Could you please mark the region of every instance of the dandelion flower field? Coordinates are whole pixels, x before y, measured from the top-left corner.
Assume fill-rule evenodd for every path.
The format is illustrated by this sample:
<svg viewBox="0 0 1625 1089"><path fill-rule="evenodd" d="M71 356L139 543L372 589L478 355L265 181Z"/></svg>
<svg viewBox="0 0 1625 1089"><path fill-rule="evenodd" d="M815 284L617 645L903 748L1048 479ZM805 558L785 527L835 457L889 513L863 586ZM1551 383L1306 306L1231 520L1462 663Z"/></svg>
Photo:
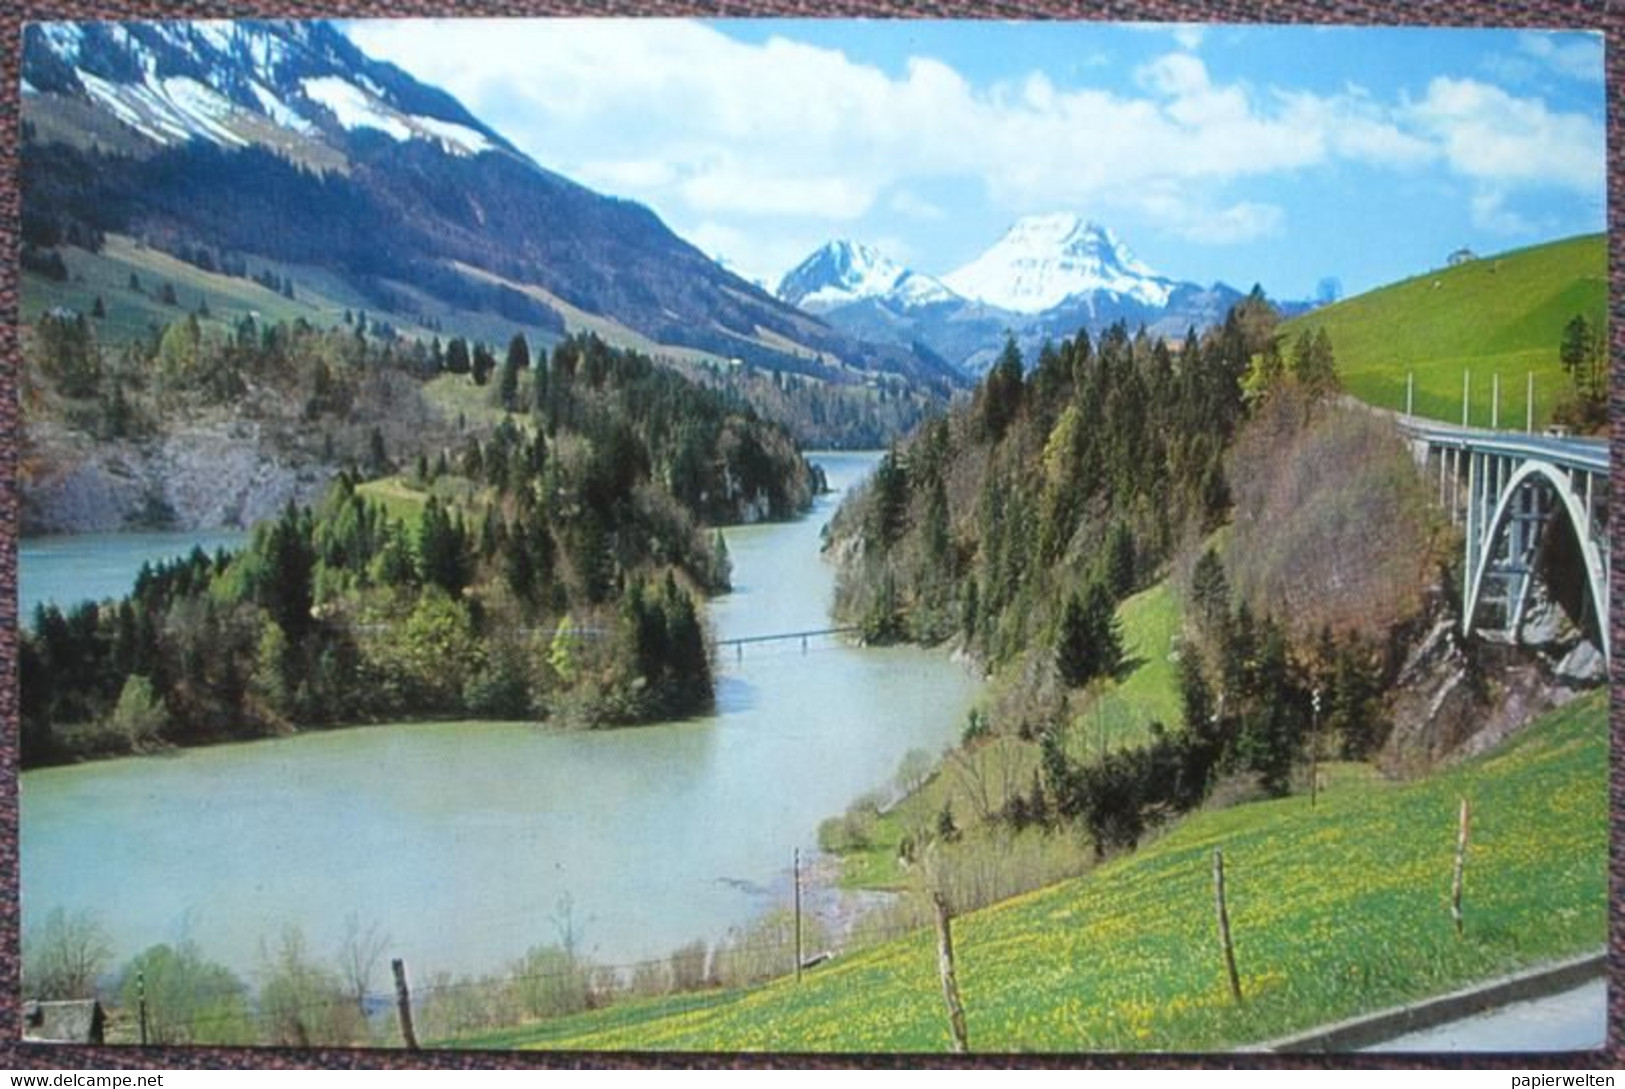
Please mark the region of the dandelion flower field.
<svg viewBox="0 0 1625 1089"><path fill-rule="evenodd" d="M1301 795L1193 815L1160 839L1085 875L954 920L958 973L972 1051L1210 1051L1237 1047L1458 988L1514 969L1602 947L1607 934L1607 693L1593 692L1540 720L1496 750L1420 782L1388 783L1363 765L1336 765L1315 809ZM926 1052L948 1050L950 1042L937 978L934 934L925 930L810 971L799 986L787 978L752 990L673 996L535 1025L469 1044L599 1050ZM1215 931L1211 859L1215 847L1224 850L1229 911L1245 1002L1230 998ZM1457 937L1448 908L1460 798L1472 802L1472 835L1465 874L1465 934Z"/></svg>

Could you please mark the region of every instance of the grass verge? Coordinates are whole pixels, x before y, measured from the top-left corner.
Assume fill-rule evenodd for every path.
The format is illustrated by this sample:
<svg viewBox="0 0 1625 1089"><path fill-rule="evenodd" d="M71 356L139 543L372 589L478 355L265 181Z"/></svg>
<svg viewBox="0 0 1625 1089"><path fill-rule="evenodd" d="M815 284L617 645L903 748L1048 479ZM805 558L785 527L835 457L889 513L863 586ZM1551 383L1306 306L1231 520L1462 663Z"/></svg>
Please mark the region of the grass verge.
<svg viewBox="0 0 1625 1089"><path fill-rule="evenodd" d="M1540 719L1506 745L1430 779L1402 785L1377 779L1363 766L1333 766L1317 809L1298 796L1192 815L1159 840L1090 873L955 920L955 946L973 1051L1217 1050L1262 1041L1346 1017L1437 994L1519 968L1602 946L1607 930L1607 694L1596 691ZM672 998L633 1003L502 1035L501 1046L605 1050L943 1051L949 1047L932 936L923 931L810 972L800 987L787 980L683 1008ZM1230 914L1246 1003L1230 1000L1214 932L1211 878L1213 849L1225 853ZM1462 796L1473 802L1474 822L1466 878L1466 931L1458 939L1447 910L1458 805Z"/></svg>

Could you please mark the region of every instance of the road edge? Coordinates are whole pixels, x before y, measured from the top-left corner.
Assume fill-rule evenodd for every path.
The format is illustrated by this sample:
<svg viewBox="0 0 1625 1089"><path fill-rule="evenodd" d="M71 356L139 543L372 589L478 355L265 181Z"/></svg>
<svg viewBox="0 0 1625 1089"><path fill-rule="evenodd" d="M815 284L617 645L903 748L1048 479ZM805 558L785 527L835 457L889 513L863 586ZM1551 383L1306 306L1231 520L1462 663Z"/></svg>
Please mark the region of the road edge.
<svg viewBox="0 0 1625 1089"><path fill-rule="evenodd" d="M1242 1049L1246 1051L1296 1053L1351 1052L1376 1045L1392 1039L1511 1004L1560 993L1607 974L1607 949L1526 970L1427 1000L1349 1019Z"/></svg>

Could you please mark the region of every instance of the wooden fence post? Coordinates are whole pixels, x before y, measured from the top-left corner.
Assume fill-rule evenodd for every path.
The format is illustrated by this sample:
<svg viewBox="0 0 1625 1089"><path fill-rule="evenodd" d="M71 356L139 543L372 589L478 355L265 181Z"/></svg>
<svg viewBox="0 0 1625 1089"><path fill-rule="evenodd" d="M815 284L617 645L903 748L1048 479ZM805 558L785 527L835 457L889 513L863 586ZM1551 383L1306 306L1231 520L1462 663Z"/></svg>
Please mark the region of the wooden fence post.
<svg viewBox="0 0 1625 1089"><path fill-rule="evenodd" d="M1316 807L1318 792L1318 754L1319 750L1318 729L1318 724L1321 708L1321 695L1320 690L1317 686L1313 691L1312 698L1312 722L1310 751L1311 755L1310 781L1311 809Z"/></svg>
<svg viewBox="0 0 1625 1089"><path fill-rule="evenodd" d="M392 959L392 967L396 988L397 1010L404 1043L406 1048L413 1051L419 1050L412 1017L410 996L404 962L401 958Z"/></svg>
<svg viewBox="0 0 1625 1089"><path fill-rule="evenodd" d="M801 982L803 958L801 904L801 883L799 861L799 848L794 848L793 854L794 908L795 942L795 958L794 973L797 984Z"/></svg>
<svg viewBox="0 0 1625 1089"><path fill-rule="evenodd" d="M1222 850L1215 847L1213 858L1214 889L1218 929L1227 972L1229 986L1234 999L1239 1004L1243 999L1235 959L1226 904Z"/></svg>
<svg viewBox="0 0 1625 1089"><path fill-rule="evenodd" d="M962 1054L968 1052L968 1045L964 1010L959 995L956 979L948 906L944 896L939 889L932 894L935 911L939 958L939 972L953 1039L953 1052Z"/></svg>
<svg viewBox="0 0 1625 1089"><path fill-rule="evenodd" d="M1455 929L1459 938L1463 935L1464 925L1462 906L1463 883L1465 858L1468 844L1470 819L1470 804L1464 796L1460 803L1458 833L1453 875L1451 908Z"/></svg>

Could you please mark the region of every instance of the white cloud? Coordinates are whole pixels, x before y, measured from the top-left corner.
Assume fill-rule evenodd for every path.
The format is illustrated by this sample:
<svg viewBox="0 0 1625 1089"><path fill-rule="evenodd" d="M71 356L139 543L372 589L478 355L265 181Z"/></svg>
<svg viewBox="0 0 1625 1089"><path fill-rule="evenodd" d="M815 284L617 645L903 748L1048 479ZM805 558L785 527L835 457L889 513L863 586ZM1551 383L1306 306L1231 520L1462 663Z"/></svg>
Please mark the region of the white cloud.
<svg viewBox="0 0 1625 1089"><path fill-rule="evenodd" d="M1185 23L1131 23L1123 25L1129 29L1142 32L1171 35L1178 46L1183 50L1193 52L1197 50L1203 42L1207 28L1203 24Z"/></svg>
<svg viewBox="0 0 1625 1089"><path fill-rule="evenodd" d="M890 210L906 218L918 221L936 221L944 219L947 213L938 205L906 189L901 189L893 193L887 205Z"/></svg>
<svg viewBox="0 0 1625 1089"><path fill-rule="evenodd" d="M451 92L551 169L650 204L682 234L760 275L788 266L826 238L836 224L856 221L878 208L925 221L942 211L910 192L943 180L977 185L1005 212L1163 205L1169 231L1213 244L1257 238L1283 229L1283 212L1273 205L1227 193L1226 187L1348 160L1381 169L1415 170L1440 164L1496 193L1527 185L1552 185L1594 194L1604 182L1601 122L1473 80L1435 78L1420 101L1384 102L1354 87L1327 96L1215 81L1200 56L1173 52L1142 65L1128 91L1062 85L1040 73L995 86L976 86L941 60L915 56L896 73L854 61L842 52L774 37L763 43L742 43L701 22L654 19L456 20L429 23L385 21L350 24L358 45ZM1554 64L1582 41L1529 36ZM1196 46L1200 28L1153 28Z"/></svg>
<svg viewBox="0 0 1625 1089"><path fill-rule="evenodd" d="M1578 36L1533 32L1527 32L1519 36L1519 48L1523 54L1535 58L1552 71L1569 78L1585 82L1597 83L1603 81L1604 43L1600 34L1589 34Z"/></svg>
<svg viewBox="0 0 1625 1089"><path fill-rule="evenodd" d="M1495 191L1481 191L1473 195L1470 203L1471 221L1476 228L1494 234L1510 236L1526 236L1535 232L1535 225L1515 211L1505 207L1505 194Z"/></svg>
<svg viewBox="0 0 1625 1089"><path fill-rule="evenodd" d="M617 192L633 192L657 190L675 181L676 173L671 163L658 159L626 159L584 162L579 169L579 179L590 186Z"/></svg>
<svg viewBox="0 0 1625 1089"><path fill-rule="evenodd" d="M1280 233L1284 220L1284 213L1279 207L1265 203L1243 202L1196 217L1185 231L1186 237L1195 242L1219 245L1240 243Z"/></svg>
<svg viewBox="0 0 1625 1089"><path fill-rule="evenodd" d="M819 176L797 175L761 169L759 164L742 163L728 156L685 178L677 187L688 206L704 213L726 213L756 216L811 216L838 221L849 221L863 216L875 200L874 186L861 179L834 175Z"/></svg>
<svg viewBox="0 0 1625 1089"><path fill-rule="evenodd" d="M815 231L809 234L750 231L713 220L702 220L683 232L685 238L704 253L718 260L732 271L772 291L786 270L791 269L826 240Z"/></svg>
<svg viewBox="0 0 1625 1089"><path fill-rule="evenodd" d="M1604 135L1599 122L1582 115L1554 113L1540 99L1518 98L1497 87L1476 80L1439 77L1430 82L1426 96L1408 110L1419 129L1436 141L1452 170L1467 177L1507 185L1556 185L1584 193L1595 192L1605 184Z"/></svg>
<svg viewBox="0 0 1625 1089"><path fill-rule="evenodd" d="M1440 151L1429 141L1400 127L1383 107L1361 88L1350 87L1338 95L1325 97L1305 93L1277 92L1276 96L1284 105L1284 116L1291 124L1304 130L1322 134L1328 152L1338 157L1376 166L1399 168L1413 168L1437 160Z"/></svg>
<svg viewBox="0 0 1625 1089"><path fill-rule="evenodd" d="M1204 245L1233 245L1279 234L1285 225L1285 212L1276 205L1260 202L1242 202L1226 207L1214 207L1202 197L1189 198L1176 186L1149 186L1125 202L1124 206L1156 223L1160 229L1186 241Z"/></svg>
<svg viewBox="0 0 1625 1089"><path fill-rule="evenodd" d="M1175 53L1166 55L1144 65L1136 73L1136 78L1142 87L1162 96L1177 98L1199 95L1208 92L1210 85L1205 65L1199 58L1186 54Z"/></svg>

